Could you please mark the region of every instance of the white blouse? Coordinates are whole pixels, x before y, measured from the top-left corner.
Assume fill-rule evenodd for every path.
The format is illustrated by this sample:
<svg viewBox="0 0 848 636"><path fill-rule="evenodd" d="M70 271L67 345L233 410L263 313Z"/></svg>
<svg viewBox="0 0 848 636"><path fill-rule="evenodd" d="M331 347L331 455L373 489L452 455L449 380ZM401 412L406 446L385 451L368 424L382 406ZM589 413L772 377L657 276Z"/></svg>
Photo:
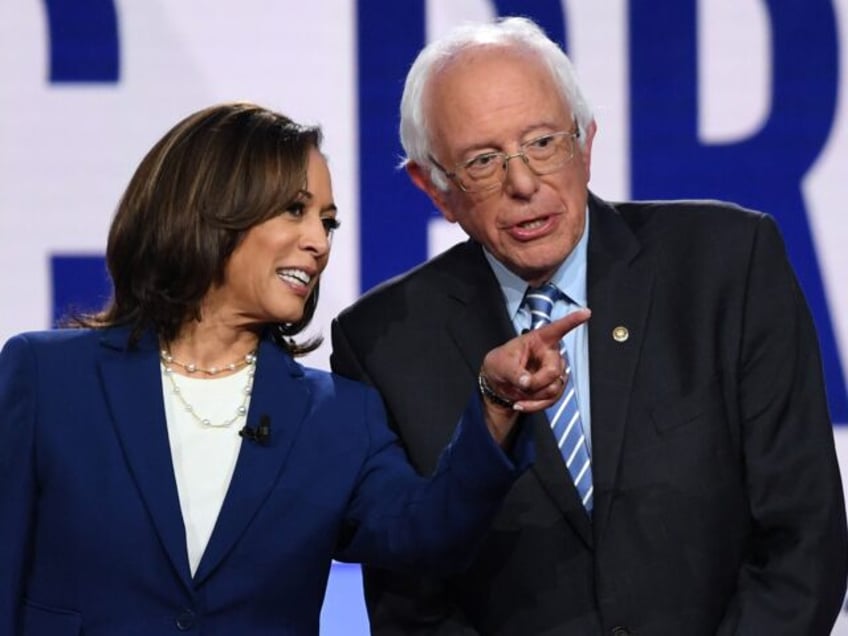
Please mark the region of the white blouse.
<svg viewBox="0 0 848 636"><path fill-rule="evenodd" d="M238 432L244 425L245 417L237 417L227 426L220 425L233 419L240 405L248 406L249 396L244 394L254 367L248 366L229 376L221 378L190 377L174 374L170 379L162 368L162 384L167 427L179 499L185 530L188 558L192 575L194 575L211 535L234 471L241 443ZM188 411L184 403L174 391L174 382L185 402L191 405L199 418L209 420L212 425L203 425Z"/></svg>

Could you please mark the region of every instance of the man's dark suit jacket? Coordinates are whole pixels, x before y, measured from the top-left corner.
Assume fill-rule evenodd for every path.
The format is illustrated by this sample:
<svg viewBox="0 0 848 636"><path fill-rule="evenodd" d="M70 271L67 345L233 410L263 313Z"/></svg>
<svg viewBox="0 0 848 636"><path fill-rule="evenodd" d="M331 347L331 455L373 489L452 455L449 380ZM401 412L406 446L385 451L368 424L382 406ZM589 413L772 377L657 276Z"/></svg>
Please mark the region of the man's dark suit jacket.
<svg viewBox="0 0 848 636"><path fill-rule="evenodd" d="M846 584L846 519L814 325L771 217L715 202L607 203L590 196L588 264L589 344L595 509L591 521L581 506L543 414L530 417L539 449L536 466L516 483L469 570L444 582L365 570L367 600L374 634L592 635L689 636L718 634L812 636L828 634L840 608ZM431 471L471 392L485 352L514 334L498 284L477 243L469 241L367 294L334 322L332 366L336 372L368 381L380 391L413 464L423 473ZM622 325L630 336L622 342L611 334Z"/></svg>

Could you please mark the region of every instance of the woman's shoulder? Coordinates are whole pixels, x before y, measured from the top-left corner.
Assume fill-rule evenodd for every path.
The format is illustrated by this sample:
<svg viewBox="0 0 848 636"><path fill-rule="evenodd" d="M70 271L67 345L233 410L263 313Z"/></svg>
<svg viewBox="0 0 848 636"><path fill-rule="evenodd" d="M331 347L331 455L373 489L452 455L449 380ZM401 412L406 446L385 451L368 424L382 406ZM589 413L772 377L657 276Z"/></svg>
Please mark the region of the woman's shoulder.
<svg viewBox="0 0 848 636"><path fill-rule="evenodd" d="M322 401L333 401L336 405L367 401L378 396L376 390L368 384L342 376L320 368L306 365L301 361L294 358L287 352L271 343L265 343L260 346L259 361L259 367L263 366L263 356L267 356L272 368L282 371L297 381L305 383L311 393L313 398Z"/></svg>
<svg viewBox="0 0 848 636"><path fill-rule="evenodd" d="M376 389L363 382L355 380L330 372L314 368L304 367L304 377L310 384L314 398L332 403L334 409L343 408L350 408L355 410L361 408L368 410L376 408L383 403Z"/></svg>
<svg viewBox="0 0 848 636"><path fill-rule="evenodd" d="M100 338L97 330L82 328L62 328L58 329L41 330L22 332L11 337L6 342L7 346L18 343L38 348L61 348L83 346L90 342L94 343Z"/></svg>
<svg viewBox="0 0 848 636"><path fill-rule="evenodd" d="M5 342L0 350L0 359L3 365L10 364L14 368L24 369L32 365L45 369L61 369L73 374L73 369L86 364L91 359L99 341L99 334L89 329L52 329L24 332L14 335Z"/></svg>
<svg viewBox="0 0 848 636"><path fill-rule="evenodd" d="M335 373L312 367L303 367L304 372L304 376L308 382L314 386L334 394L365 395L371 394L376 392L373 388L362 382L344 377Z"/></svg>

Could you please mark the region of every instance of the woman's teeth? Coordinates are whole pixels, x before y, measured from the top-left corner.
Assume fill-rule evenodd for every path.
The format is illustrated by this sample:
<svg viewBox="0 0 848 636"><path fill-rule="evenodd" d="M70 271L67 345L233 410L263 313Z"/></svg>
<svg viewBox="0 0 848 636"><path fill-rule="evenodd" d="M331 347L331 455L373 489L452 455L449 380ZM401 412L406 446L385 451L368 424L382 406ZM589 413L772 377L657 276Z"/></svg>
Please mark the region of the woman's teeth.
<svg viewBox="0 0 848 636"><path fill-rule="evenodd" d="M277 271L277 275L283 280L294 284L307 286L311 281L311 276L303 270L295 269L283 269Z"/></svg>

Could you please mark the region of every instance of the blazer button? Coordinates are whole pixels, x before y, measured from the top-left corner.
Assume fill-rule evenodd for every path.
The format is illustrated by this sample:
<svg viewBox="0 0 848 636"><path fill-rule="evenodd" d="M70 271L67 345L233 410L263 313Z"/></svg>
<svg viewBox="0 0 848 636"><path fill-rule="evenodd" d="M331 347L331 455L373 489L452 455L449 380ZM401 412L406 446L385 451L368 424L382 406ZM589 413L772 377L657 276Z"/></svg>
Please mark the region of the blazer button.
<svg viewBox="0 0 848 636"><path fill-rule="evenodd" d="M194 612L189 609L185 609L176 619L176 627L181 631L186 631L191 630L195 626L196 618Z"/></svg>
<svg viewBox="0 0 848 636"><path fill-rule="evenodd" d="M630 636L631 634L628 628L619 626L612 628L612 636Z"/></svg>

